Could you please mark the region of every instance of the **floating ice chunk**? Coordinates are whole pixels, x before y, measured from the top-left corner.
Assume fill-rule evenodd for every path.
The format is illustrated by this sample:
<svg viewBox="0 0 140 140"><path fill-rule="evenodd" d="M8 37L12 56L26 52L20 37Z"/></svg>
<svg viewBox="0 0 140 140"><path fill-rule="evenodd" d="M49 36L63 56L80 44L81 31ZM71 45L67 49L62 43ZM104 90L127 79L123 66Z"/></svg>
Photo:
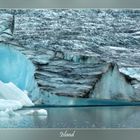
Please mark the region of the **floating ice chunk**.
<svg viewBox="0 0 140 140"><path fill-rule="evenodd" d="M5 112L6 113L10 116L8 117L19 117L21 115L19 113L15 112L12 110L7 109Z"/></svg>
<svg viewBox="0 0 140 140"><path fill-rule="evenodd" d="M0 117L5 117L3 118L8 117L15 117L16 115L16 117L20 116L20 114L15 112L12 110L7 109L4 111L0 111Z"/></svg>
<svg viewBox="0 0 140 140"><path fill-rule="evenodd" d="M21 104L21 102L14 100L10 100L0 99L0 111L4 111L8 109L9 110L15 110L20 109L24 106Z"/></svg>
<svg viewBox="0 0 140 140"><path fill-rule="evenodd" d="M20 115L20 114L15 112L11 110L8 110L4 111L0 111L0 117L8 118L11 117L19 117Z"/></svg>
<svg viewBox="0 0 140 140"><path fill-rule="evenodd" d="M38 109L40 110L32 110L22 113L25 115L30 115L43 116L47 116L48 115L47 110L43 109Z"/></svg>
<svg viewBox="0 0 140 140"><path fill-rule="evenodd" d="M34 111L35 110L31 110L29 111L25 111L20 114L24 115L33 115Z"/></svg>
<svg viewBox="0 0 140 140"><path fill-rule="evenodd" d="M22 106L32 106L34 105L27 95L26 93L25 93L12 83L11 82L9 83L3 83L1 80L0 82L0 97L1 99L10 100L18 101L19 104L20 102Z"/></svg>
<svg viewBox="0 0 140 140"><path fill-rule="evenodd" d="M40 110L35 110L34 114L41 116L47 116L48 115L47 110L43 109L38 109Z"/></svg>

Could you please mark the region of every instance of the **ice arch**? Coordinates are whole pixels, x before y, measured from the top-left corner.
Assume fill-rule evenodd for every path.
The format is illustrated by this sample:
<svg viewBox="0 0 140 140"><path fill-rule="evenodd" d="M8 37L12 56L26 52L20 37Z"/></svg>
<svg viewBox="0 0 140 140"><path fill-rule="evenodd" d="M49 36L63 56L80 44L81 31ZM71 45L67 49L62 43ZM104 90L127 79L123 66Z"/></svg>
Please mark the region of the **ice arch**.
<svg viewBox="0 0 140 140"><path fill-rule="evenodd" d="M35 67L34 66L31 62L31 61L27 59L24 55L15 49L10 46L6 44L0 44L0 81L4 82L5 83L11 82L15 84L16 86L22 90L26 90L28 92L29 96L32 100L36 100L38 98L39 94L38 88L36 82L34 78Z"/></svg>

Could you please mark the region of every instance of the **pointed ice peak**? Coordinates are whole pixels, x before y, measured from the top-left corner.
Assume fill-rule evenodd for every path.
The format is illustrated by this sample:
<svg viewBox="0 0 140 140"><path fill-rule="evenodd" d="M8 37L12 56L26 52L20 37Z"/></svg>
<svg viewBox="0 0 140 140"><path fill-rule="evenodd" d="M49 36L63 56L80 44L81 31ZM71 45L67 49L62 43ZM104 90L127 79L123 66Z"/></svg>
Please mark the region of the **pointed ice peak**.
<svg viewBox="0 0 140 140"><path fill-rule="evenodd" d="M106 72L103 74L102 75L100 79L96 84L94 89L92 97L94 98L103 99L123 99L130 100L134 93L132 85L127 81L126 75L123 74L119 72L119 70L118 65L114 63L110 63Z"/></svg>
<svg viewBox="0 0 140 140"><path fill-rule="evenodd" d="M118 69L119 71L119 65L118 67L117 63L113 62L109 62L111 63L108 63L108 70L112 70L113 72L114 69Z"/></svg>

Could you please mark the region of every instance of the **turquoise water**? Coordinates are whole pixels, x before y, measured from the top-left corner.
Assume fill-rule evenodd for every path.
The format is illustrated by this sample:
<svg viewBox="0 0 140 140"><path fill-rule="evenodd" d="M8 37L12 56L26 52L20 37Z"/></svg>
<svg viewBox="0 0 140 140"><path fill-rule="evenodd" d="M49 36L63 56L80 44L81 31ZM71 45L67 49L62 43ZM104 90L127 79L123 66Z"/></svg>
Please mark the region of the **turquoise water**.
<svg viewBox="0 0 140 140"><path fill-rule="evenodd" d="M37 116L21 115L13 117L8 118L4 117L0 117L0 127L3 128L140 128L140 106L105 106L103 107L53 107L45 108L48 112L48 116ZM26 109L20 110L18 112L19 114L28 111L32 109L30 108Z"/></svg>

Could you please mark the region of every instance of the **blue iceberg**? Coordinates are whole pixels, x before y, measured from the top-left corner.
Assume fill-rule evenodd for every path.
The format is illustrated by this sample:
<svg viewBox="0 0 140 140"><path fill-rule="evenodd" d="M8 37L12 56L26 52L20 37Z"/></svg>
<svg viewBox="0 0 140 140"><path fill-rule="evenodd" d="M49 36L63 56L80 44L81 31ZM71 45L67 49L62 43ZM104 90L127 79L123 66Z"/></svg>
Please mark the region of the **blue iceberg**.
<svg viewBox="0 0 140 140"><path fill-rule="evenodd" d="M31 61L26 58L23 54L18 51L13 48L15 47L5 44L0 44L0 81L7 83L11 82L17 86L17 87L23 91L27 91L28 95L32 100L33 101L37 100L39 96L39 90L37 86L37 84L34 77L35 68Z"/></svg>

